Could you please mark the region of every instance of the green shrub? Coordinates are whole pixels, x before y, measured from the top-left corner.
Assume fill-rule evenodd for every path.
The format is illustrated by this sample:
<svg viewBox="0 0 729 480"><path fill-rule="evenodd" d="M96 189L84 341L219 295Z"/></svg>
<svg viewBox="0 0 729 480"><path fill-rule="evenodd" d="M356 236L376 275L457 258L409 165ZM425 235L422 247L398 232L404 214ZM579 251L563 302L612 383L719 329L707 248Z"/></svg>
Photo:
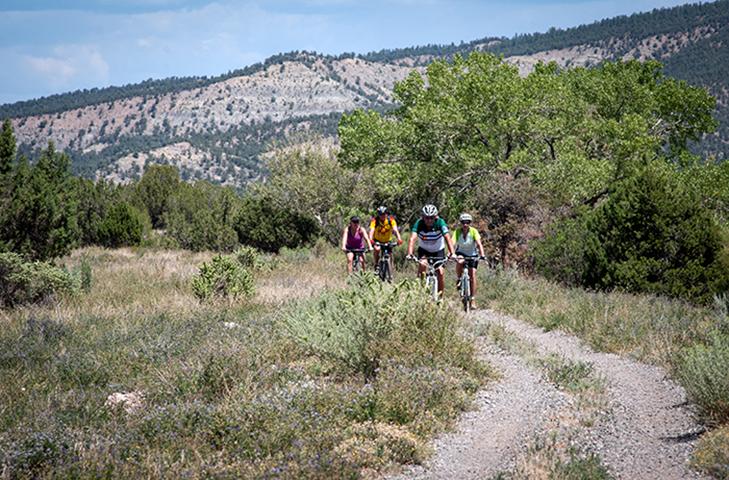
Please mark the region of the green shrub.
<svg viewBox="0 0 729 480"><path fill-rule="evenodd" d="M725 425L713 431L705 433L700 439L692 457L692 466L697 469L708 474L717 479L729 479L729 425Z"/></svg>
<svg viewBox="0 0 729 480"><path fill-rule="evenodd" d="M235 298L240 295L247 297L252 295L254 290L254 282L252 274L240 265L233 257L217 255L209 262L205 262L200 266L198 275L192 279L192 288L196 297L202 301L216 297L223 298L230 297Z"/></svg>
<svg viewBox="0 0 729 480"><path fill-rule="evenodd" d="M708 344L697 344L686 349L677 367L677 375L689 396L696 404L703 419L710 424L717 424L729 422L729 336L715 333Z"/></svg>
<svg viewBox="0 0 729 480"><path fill-rule="evenodd" d="M344 290L323 295L319 301L288 311L285 320L291 335L318 355L333 361L349 370L363 375L366 381L374 378L379 367L382 353L382 344L401 324L411 312L412 303L407 298L416 294L420 302L425 300L412 282L403 282L394 287L385 286L372 276L367 275L355 280L355 285Z"/></svg>
<svg viewBox="0 0 729 480"><path fill-rule="evenodd" d="M592 211L579 213L576 219L564 220L553 229L549 236L537 245L534 251L536 270L550 279L584 287L602 289L620 289L632 292L656 293L703 303L710 302L715 293L729 289L729 264L725 256L719 228L708 210L703 207L697 197L682 186L671 172L656 165L647 167L639 174L621 183L605 202Z"/></svg>
<svg viewBox="0 0 729 480"><path fill-rule="evenodd" d="M193 185L184 183L179 185L178 189L167 200L168 209L165 214L164 221L167 227L167 234L178 242L180 247L195 251L210 250L214 251L231 252L238 246L238 236L233 226L233 222L237 208L238 198L231 189L213 185L207 182L198 182Z"/></svg>
<svg viewBox="0 0 729 480"><path fill-rule="evenodd" d="M232 255L243 268L255 270L261 267L263 263L260 253L255 248L248 246L240 246Z"/></svg>
<svg viewBox="0 0 729 480"><path fill-rule="evenodd" d="M315 219L289 209L276 206L272 200L260 197L248 197L243 202L235 222L235 229L238 235L238 239L241 244L249 245L267 252L277 252L283 247L294 248L310 242L319 235L319 226Z"/></svg>
<svg viewBox="0 0 729 480"><path fill-rule="evenodd" d="M121 202L111 207L104 219L99 226L98 234L100 244L104 246L115 248L126 246L135 246L140 244L143 238L143 234L145 229L145 219L142 212L125 202Z"/></svg>
<svg viewBox="0 0 729 480"><path fill-rule="evenodd" d="M0 307L13 307L18 305L42 302L62 294L76 293L80 289L79 281L75 276L64 270L42 262L27 262L20 255L13 253L0 253Z"/></svg>
<svg viewBox="0 0 729 480"><path fill-rule="evenodd" d="M289 334L302 345L316 355L331 362L344 370L362 375L366 381L374 380L384 361L395 359L411 366L424 365L438 367L449 365L480 374L478 362L473 362L473 347L459 332L459 316L449 310L435 305L429 301L419 282L408 280L392 285L382 283L373 275L367 274L353 279L348 289L324 294L318 300L287 311L284 318Z"/></svg>

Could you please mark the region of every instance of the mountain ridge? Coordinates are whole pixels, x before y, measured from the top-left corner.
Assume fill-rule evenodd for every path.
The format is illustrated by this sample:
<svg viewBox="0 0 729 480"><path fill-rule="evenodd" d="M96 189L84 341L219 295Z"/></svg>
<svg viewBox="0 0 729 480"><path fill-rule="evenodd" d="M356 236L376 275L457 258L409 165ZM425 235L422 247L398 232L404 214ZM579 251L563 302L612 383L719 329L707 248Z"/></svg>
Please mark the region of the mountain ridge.
<svg viewBox="0 0 729 480"><path fill-rule="evenodd" d="M13 117L21 152L31 155L49 139L71 154L76 173L121 182L139 175L148 162L178 164L186 179L206 179L220 183L242 186L261 177L261 154L273 140L281 140L295 132L314 132L333 136L339 115L357 108L385 109L391 106L393 85L414 69L420 71L432 60L478 50L499 54L526 74L538 62L556 61L561 67L592 66L606 60L657 59L664 62L666 74L707 88L718 98L720 131L703 142L700 151L723 158L729 153L729 83L729 0L705 4L692 4L607 19L568 29L550 29L547 33L518 35L511 39L487 37L460 44L420 46L359 54L347 53L336 56L298 50L273 56L262 62L214 77L189 77L151 80L131 85L69 93L0 106L0 117Z"/></svg>

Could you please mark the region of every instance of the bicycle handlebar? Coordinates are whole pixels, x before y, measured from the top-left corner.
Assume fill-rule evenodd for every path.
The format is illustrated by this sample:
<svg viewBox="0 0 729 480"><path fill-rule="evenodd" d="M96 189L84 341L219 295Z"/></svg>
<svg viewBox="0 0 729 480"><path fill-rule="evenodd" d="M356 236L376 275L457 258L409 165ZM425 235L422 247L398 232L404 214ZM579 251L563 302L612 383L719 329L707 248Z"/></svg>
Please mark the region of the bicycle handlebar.
<svg viewBox="0 0 729 480"><path fill-rule="evenodd" d="M379 246L392 247L398 246L398 243L395 241L394 243L393 241L389 242L384 242L374 241L374 244Z"/></svg>
<svg viewBox="0 0 729 480"><path fill-rule="evenodd" d="M434 269L439 268L447 263L450 259L450 257L441 258L429 257L424 257L425 260L427 260L428 264L432 266ZM421 259L415 256L410 256L411 260L417 263L421 263Z"/></svg>

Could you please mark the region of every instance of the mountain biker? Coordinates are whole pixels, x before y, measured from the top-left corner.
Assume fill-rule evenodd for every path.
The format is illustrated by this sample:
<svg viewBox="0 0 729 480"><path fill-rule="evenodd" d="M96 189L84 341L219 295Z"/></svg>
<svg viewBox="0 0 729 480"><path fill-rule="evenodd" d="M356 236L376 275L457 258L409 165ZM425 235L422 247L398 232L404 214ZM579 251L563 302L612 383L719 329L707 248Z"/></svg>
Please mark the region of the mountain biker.
<svg viewBox="0 0 729 480"><path fill-rule="evenodd" d="M345 253L347 257L347 269L349 274L352 274L354 255L353 250L372 250L372 244L365 229L360 224L360 218L357 216L351 216L349 225L344 228L342 235L341 248ZM360 258L362 271L365 271L365 265L364 254Z"/></svg>
<svg viewBox="0 0 729 480"><path fill-rule="evenodd" d="M460 228L456 228L454 232L453 239L457 256L470 257L474 257L478 254L481 259L485 258L484 248L478 230L471 226L473 219L471 215L467 213L462 213L459 218L460 224ZM478 266L478 259L474 259L469 269L470 286L471 296L475 298L476 290L476 270ZM464 269L465 261L460 259L456 264L456 274L458 279L460 279ZM475 300L471 300L471 308L476 308Z"/></svg>
<svg viewBox="0 0 729 480"><path fill-rule="evenodd" d="M421 218L416 221L412 228L412 234L409 240L407 253L409 258L413 258L413 252L416 239L418 239L418 258L420 260L418 271L419 276L423 276L426 270L427 264L425 260L429 258L438 259L444 259L446 246L451 257L454 253L454 247L446 222L442 219L438 217L438 210L433 204L426 204L421 211ZM442 296L444 288L444 270L442 265L437 269L438 289L439 295Z"/></svg>
<svg viewBox="0 0 729 480"><path fill-rule="evenodd" d="M388 214L388 210L384 205L377 208L376 214L371 220L369 227L369 237L373 240L374 248L373 254L375 271L379 268L379 259L380 247L374 241L386 244L390 242L394 233L397 239L397 244L401 245L402 241L396 221L393 216Z"/></svg>

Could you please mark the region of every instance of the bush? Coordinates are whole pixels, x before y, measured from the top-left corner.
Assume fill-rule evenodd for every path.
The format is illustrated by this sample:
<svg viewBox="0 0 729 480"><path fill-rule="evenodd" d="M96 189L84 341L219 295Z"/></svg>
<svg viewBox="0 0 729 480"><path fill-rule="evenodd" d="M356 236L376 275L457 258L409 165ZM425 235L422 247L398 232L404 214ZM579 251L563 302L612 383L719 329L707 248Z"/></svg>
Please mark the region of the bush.
<svg viewBox="0 0 729 480"><path fill-rule="evenodd" d="M213 185L207 182L198 182L193 185L183 183L167 200L168 210L164 216L168 235L176 240L182 248L197 251L208 250L230 252L234 250L238 244L238 237L232 225L239 199L231 189Z"/></svg>
<svg viewBox="0 0 729 480"><path fill-rule="evenodd" d="M429 302L419 282L410 280L391 285L382 283L372 275L368 274L354 279L350 288L322 295L319 300L287 311L285 321L289 334L316 355L350 372L361 374L367 382L376 377L384 359L396 358L413 366L423 363L426 358L430 360L429 366L449 364L469 371L477 367L473 362L473 348L458 332L459 317L451 311L439 307Z"/></svg>
<svg viewBox="0 0 729 480"><path fill-rule="evenodd" d="M243 268L255 270L261 267L263 263L260 254L255 248L248 246L240 246L233 254L233 256L236 260Z"/></svg>
<svg viewBox="0 0 729 480"><path fill-rule="evenodd" d="M729 336L715 333L707 345L698 344L686 349L677 368L677 375L689 396L698 406L700 415L708 424L713 425L729 422Z"/></svg>
<svg viewBox="0 0 729 480"><path fill-rule="evenodd" d="M205 262L200 266L198 275L193 278L192 287L194 295L202 301L215 297L224 298L231 297L235 298L241 295L247 297L252 295L254 291L254 282L252 274L240 265L233 257L217 255L209 262Z"/></svg>
<svg viewBox="0 0 729 480"><path fill-rule="evenodd" d="M99 226L99 241L101 245L108 247L116 248L124 246L135 246L140 244L143 238L143 234L145 229L145 218L141 212L126 202L120 202L113 206L109 211Z"/></svg>
<svg viewBox="0 0 729 480"><path fill-rule="evenodd" d="M719 229L710 212L703 207L696 196L682 187L672 173L659 166L654 165L645 168L641 173L621 183L607 201L592 211L582 212L575 219L563 221L554 228L550 235L536 246L534 254L537 270L548 278L590 288L607 289L617 288L633 292L656 293L703 303L711 302L714 294L729 289L729 264L725 254Z"/></svg>
<svg viewBox="0 0 729 480"><path fill-rule="evenodd" d="M239 242L268 252L278 252L282 247L295 248L310 242L319 235L319 226L315 219L296 212L292 210L275 206L273 202L263 197L249 197L244 200L235 222L235 229L238 235Z"/></svg>
<svg viewBox="0 0 729 480"><path fill-rule="evenodd" d="M705 433L699 441L692 458L692 466L697 469L708 474L717 479L729 479L729 425L725 425L713 431Z"/></svg>
<svg viewBox="0 0 729 480"><path fill-rule="evenodd" d="M13 253L0 253L0 307L14 307L19 305L42 302L62 294L77 293L80 287L78 279L66 271L43 262L27 262L20 255Z"/></svg>

